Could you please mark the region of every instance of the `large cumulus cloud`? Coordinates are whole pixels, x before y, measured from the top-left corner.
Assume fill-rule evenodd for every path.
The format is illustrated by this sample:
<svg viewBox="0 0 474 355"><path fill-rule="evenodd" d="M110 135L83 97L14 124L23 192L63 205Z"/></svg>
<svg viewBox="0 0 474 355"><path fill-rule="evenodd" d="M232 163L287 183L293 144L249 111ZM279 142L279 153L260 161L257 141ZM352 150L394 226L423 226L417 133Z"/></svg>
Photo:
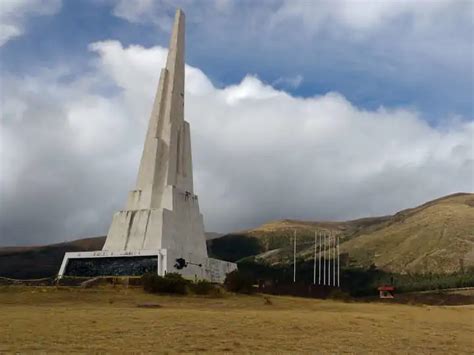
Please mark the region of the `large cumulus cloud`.
<svg viewBox="0 0 474 355"><path fill-rule="evenodd" d="M381 107L372 111L360 109L336 92L308 98L295 97L262 81L256 76L248 75L235 85L217 88L199 68L186 66L186 119L191 123L196 192L199 194L207 230L225 232L254 226L270 219L283 218L318 219L343 219L390 213L448 193L473 190L473 143L474 125L470 118L446 117L442 126L430 126L414 109ZM0 208L1 244L37 244L106 233L113 212L124 205L127 191L133 188L147 122L160 70L165 61L166 50L159 47L123 46L116 40L92 43L89 48L96 56L88 73L77 77L72 75L67 67L54 71L43 71L34 76L5 78L9 91L3 93L1 125L1 199Z"/></svg>

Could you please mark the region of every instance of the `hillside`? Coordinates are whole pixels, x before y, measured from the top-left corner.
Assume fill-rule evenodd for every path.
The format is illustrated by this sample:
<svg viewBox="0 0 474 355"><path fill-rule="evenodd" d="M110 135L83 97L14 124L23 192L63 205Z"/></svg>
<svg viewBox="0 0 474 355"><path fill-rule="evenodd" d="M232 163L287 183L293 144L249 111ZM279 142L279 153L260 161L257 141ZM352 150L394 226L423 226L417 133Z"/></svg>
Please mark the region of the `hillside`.
<svg viewBox="0 0 474 355"><path fill-rule="evenodd" d="M250 256L255 256L260 260L273 264L291 262L293 254L292 238L296 230L297 238L297 253L299 258L309 259L313 257L314 231L338 234L341 241L341 252L348 254L352 265L368 267L373 264L386 271L401 273L448 273L474 267L474 194L460 193L431 201L417 207L401 211L394 215L343 222L307 222L288 220L270 222L254 229L226 235L212 242L210 248L213 255L235 261Z"/></svg>
<svg viewBox="0 0 474 355"><path fill-rule="evenodd" d="M347 252L359 263L366 266L373 263L378 267L388 271L418 273L441 272L453 272L474 266L474 194L459 194L432 201L416 208L402 211L394 215L384 227L371 232L365 232L341 245L342 251Z"/></svg>
<svg viewBox="0 0 474 355"><path fill-rule="evenodd" d="M257 228L220 236L215 233L207 233L209 255L234 262L252 256L261 261L272 264L292 263L293 251L292 238L296 230L298 258L307 260L313 258L314 232L338 234L341 241L341 251L346 262L350 261L351 265L368 267L373 264L384 270L399 273L449 273L474 267L474 194L463 193L448 196L428 202L420 206L401 211L391 216L368 218L342 222L319 222L288 220L274 221L262 225ZM97 237L44 246L0 248L0 276L19 278L35 278L56 275L65 252L76 251L101 250L106 237Z"/></svg>
<svg viewBox="0 0 474 355"><path fill-rule="evenodd" d="M288 261L293 255L293 247L291 243L295 232L298 240L297 247L298 252L304 252L305 249L313 248L314 238L315 232L320 233L330 233L337 234L346 240L353 238L365 231L376 229L391 217L383 217L367 218L343 222L332 222L328 221L316 222L292 220L288 219L268 222L254 229L246 230L225 235L220 238L208 242L208 247L210 254L223 259L231 261L236 261L249 256L260 255L258 256L272 263L278 263Z"/></svg>

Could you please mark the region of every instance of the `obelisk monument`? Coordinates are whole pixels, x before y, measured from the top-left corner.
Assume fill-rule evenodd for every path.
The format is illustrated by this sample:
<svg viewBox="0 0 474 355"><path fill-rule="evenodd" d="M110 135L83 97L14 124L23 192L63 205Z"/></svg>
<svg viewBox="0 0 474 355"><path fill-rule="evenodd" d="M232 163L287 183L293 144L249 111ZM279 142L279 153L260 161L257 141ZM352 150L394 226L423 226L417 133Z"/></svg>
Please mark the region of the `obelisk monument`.
<svg viewBox="0 0 474 355"><path fill-rule="evenodd" d="M135 190L130 192L125 210L115 213L103 250L132 250L170 248L181 251L191 252L197 255L207 257L203 220L199 210L198 199L193 190L192 158L189 123L184 120L184 100L185 96L184 83L185 78L184 63L184 13L179 9L176 14L166 65L162 70L157 92L155 98L147 132Z"/></svg>
<svg viewBox="0 0 474 355"><path fill-rule="evenodd" d="M93 274L139 274L141 270L148 270L154 263L148 259L157 255L157 273L179 272L186 276L221 281L226 273L236 269L235 264L207 258L207 253L203 219L199 209L198 197L194 194L193 181L190 127L188 122L184 120L185 76L185 18L182 10L177 10L171 37L166 66L162 70L148 126L135 189L129 192L125 209L116 213L113 218L102 252L82 253L67 253L59 275L84 273ZM97 257L102 260L91 260Z"/></svg>

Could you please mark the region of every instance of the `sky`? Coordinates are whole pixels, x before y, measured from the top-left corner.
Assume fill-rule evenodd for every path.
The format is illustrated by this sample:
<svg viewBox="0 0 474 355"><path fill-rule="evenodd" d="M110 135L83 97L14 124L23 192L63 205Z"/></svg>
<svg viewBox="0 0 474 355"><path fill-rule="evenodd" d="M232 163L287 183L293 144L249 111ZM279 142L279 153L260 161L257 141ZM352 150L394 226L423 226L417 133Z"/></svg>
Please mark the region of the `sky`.
<svg viewBox="0 0 474 355"><path fill-rule="evenodd" d="M251 228L274 219L342 220L393 213L454 192L474 192L474 2L467 0L336 0L268 0L260 1L240 0L2 0L0 12L0 245L38 245L106 234L114 212L124 208L127 192L133 189L154 94L165 59L175 9L180 6L186 14L186 91L185 118L191 125L195 187L207 231L223 233Z"/></svg>

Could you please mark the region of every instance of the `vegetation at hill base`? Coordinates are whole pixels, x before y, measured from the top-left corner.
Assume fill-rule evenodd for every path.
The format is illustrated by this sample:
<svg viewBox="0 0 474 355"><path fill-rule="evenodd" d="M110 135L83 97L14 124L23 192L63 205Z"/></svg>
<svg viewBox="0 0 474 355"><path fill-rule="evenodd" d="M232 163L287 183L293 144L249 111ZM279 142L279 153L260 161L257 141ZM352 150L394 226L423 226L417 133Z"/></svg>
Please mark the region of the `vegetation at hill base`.
<svg viewBox="0 0 474 355"><path fill-rule="evenodd" d="M187 295L185 294L207 295L221 297L223 294L222 286L210 282L206 280L198 280L194 281L183 278L179 273L168 273L164 276L160 276L154 273L148 273L142 276L141 281L144 290L149 293L170 294ZM237 270L236 270L228 274L227 275L223 285L226 290L232 292L249 294L254 292L252 280L247 274L244 274Z"/></svg>
<svg viewBox="0 0 474 355"><path fill-rule="evenodd" d="M409 292L427 290L436 290L467 287L474 287L474 270L468 270L465 272L460 272L448 274L401 274L388 272L378 269L374 266L368 268L354 267L347 266L340 269L340 277L341 291L353 297L361 297L375 295L379 286L386 284L393 284L396 288L397 292ZM258 283L261 280L268 280L275 284L284 285L293 284L293 264L282 264L272 265L252 258L248 258L238 263L239 272L254 283ZM297 283L305 285L313 285L314 265L313 261L300 259L296 263L297 275Z"/></svg>
<svg viewBox="0 0 474 355"><path fill-rule="evenodd" d="M174 273L169 273L164 276L160 276L155 273L147 273L142 276L142 282L144 290L151 293L181 294L182 295L189 293L189 286L192 282L183 278L180 274Z"/></svg>
<svg viewBox="0 0 474 355"><path fill-rule="evenodd" d="M170 294L184 295L189 294L203 295L220 296L222 295L222 289L217 285L205 280L192 281L184 278L179 273L168 273L164 276L160 276L154 273L148 273L142 276L141 281L144 290L149 293Z"/></svg>
<svg viewBox="0 0 474 355"><path fill-rule="evenodd" d="M254 282L252 278L246 273L244 273L239 270L235 270L230 273L226 275L226 278L224 282L224 286L227 290L232 292L249 294L254 293L255 289L253 287Z"/></svg>

